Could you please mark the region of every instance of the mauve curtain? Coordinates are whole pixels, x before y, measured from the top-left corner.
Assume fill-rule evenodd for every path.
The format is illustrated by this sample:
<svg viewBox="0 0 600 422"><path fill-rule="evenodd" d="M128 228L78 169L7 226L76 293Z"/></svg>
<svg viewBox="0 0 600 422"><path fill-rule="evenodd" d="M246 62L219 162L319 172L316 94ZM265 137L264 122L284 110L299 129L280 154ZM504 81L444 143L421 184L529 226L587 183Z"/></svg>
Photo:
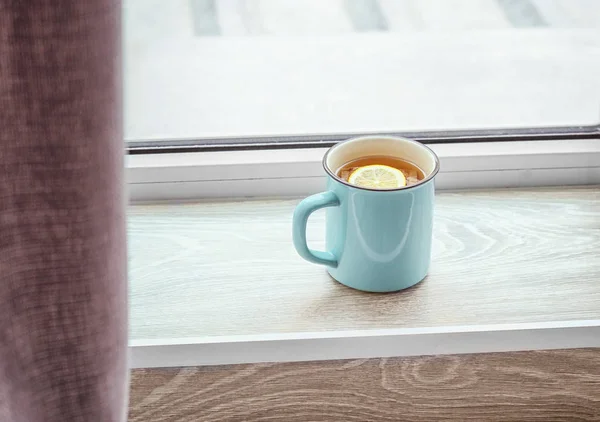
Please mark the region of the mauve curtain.
<svg viewBox="0 0 600 422"><path fill-rule="evenodd" d="M121 90L120 2L116 0L0 0L0 421L52 422L85 421L120 421L126 418L127 392L127 300L123 181L123 156Z"/></svg>

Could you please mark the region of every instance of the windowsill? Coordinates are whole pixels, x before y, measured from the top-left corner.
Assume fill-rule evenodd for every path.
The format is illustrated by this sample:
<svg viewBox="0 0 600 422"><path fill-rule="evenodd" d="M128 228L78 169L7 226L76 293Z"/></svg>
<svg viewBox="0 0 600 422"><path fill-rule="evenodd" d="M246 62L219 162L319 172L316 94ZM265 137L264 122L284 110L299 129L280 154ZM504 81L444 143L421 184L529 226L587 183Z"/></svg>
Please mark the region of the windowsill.
<svg viewBox="0 0 600 422"><path fill-rule="evenodd" d="M333 281L322 267L309 264L297 256L291 244L291 213L298 200L283 200L151 205L135 205L130 208L129 229L131 258L130 331L133 367L183 366L242 363L247 362L309 360L588 347L600 347L600 262L597 247L600 243L600 190L597 186L576 188L547 188L441 193L437 195L433 259L428 279L404 292L384 295L356 292ZM312 247L324 247L324 213L318 212L309 223L308 237Z"/></svg>

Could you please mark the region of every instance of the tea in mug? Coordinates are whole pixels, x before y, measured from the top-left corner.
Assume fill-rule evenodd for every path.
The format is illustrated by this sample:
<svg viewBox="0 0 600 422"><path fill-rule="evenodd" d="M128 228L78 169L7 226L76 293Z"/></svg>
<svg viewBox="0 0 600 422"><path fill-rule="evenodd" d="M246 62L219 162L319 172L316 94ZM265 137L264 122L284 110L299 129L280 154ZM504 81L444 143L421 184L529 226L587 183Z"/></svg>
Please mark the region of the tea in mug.
<svg viewBox="0 0 600 422"><path fill-rule="evenodd" d="M388 156L367 156L349 162L343 165L336 173L338 177L346 182L356 186L372 189L395 189L415 185L425 178L424 172L416 165L408 161L399 158Z"/></svg>

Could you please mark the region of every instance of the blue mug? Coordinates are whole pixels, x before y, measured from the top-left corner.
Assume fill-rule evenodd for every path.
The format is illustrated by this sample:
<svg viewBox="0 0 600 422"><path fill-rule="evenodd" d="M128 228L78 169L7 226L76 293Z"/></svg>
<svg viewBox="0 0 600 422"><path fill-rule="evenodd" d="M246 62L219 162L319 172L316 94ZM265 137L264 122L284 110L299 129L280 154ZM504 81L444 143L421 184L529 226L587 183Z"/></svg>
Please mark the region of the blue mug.
<svg viewBox="0 0 600 422"><path fill-rule="evenodd" d="M308 261L326 266L330 275L340 283L355 289L371 292L391 292L401 290L414 285L425 278L429 269L431 257L434 198L434 178L439 170L439 159L431 149L418 142L398 137L376 136L366 136L352 139L336 144L324 155L323 166L327 174L327 191L313 195L301 201L295 210L293 218L293 243L299 255ZM389 190L376 190L354 186L336 176L337 170L352 160L375 155L393 156L414 163L425 173L424 179L415 185ZM326 251L317 251L308 248L306 238L306 224L311 213L326 206Z"/></svg>

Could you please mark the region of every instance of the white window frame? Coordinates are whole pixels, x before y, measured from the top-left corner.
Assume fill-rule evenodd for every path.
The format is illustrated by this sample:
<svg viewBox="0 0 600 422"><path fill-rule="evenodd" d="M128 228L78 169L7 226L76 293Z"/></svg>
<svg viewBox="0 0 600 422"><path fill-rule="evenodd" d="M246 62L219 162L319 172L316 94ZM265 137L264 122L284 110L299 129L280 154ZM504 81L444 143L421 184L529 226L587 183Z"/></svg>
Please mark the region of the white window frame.
<svg viewBox="0 0 600 422"><path fill-rule="evenodd" d="M130 201L135 202L170 200L194 200L206 198L273 197L303 196L321 191L325 188L325 174L322 168L321 160L327 148L309 148L303 149L255 150L128 155L126 159L126 172ZM436 179L437 189L515 188L535 186L580 185L600 184L600 138L594 139L535 141L474 142L429 145L441 159L441 170Z"/></svg>
<svg viewBox="0 0 600 422"><path fill-rule="evenodd" d="M146 145L148 151L161 151L177 144L189 147L182 150L195 150L225 139L225 151L135 154L127 156L127 177L131 201L190 200L213 198L304 196L325 189L325 174L320 163L326 150L318 140L339 141L343 135L314 136L309 133L335 133L340 129L360 135L370 132L403 130L406 136L428 141L441 160L441 170L435 181L438 189L462 189L595 184L600 182L600 126L589 127L598 124L597 29L554 28L532 31L419 31L399 37L379 34L330 37L194 37L190 36L149 38L146 33L131 33L125 39L125 132L131 144ZM240 146L257 143L282 145L294 137L296 144L312 143L316 148L228 150L237 136ZM473 137L455 135L467 128L492 128L497 130L472 130ZM244 72L232 71L232 63L243 63ZM357 63L377 63L381 66L352 66ZM393 89L382 96L381 85ZM379 92L379 96L364 97L366 92ZM438 140L426 138L438 130ZM577 137L577 132L586 133L587 138ZM328 95L321 95L322 88L327 87ZM291 50L298 54L281 54ZM341 70L348 73L339 78Z"/></svg>

